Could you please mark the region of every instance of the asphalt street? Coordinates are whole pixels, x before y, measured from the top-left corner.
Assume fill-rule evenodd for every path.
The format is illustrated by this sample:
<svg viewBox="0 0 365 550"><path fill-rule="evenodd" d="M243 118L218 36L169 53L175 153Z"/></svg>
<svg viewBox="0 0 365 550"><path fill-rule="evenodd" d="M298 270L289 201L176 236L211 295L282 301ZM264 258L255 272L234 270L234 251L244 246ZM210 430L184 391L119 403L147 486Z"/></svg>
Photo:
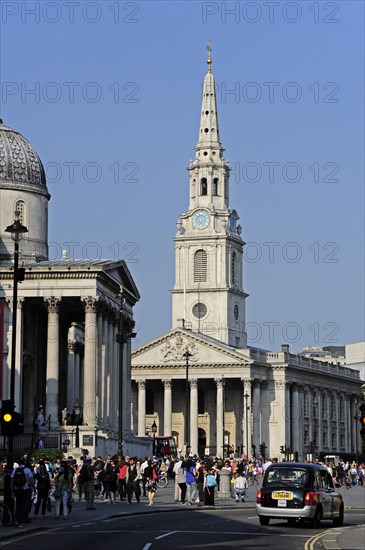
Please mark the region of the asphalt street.
<svg viewBox="0 0 365 550"><path fill-rule="evenodd" d="M125 502L118 502L116 506L108 506L106 502L96 500L96 511L86 511L84 501L74 503L72 514L66 521L62 519L54 520L54 511L46 519L27 524L21 529L0 527L0 547L9 546L13 549L61 550L85 548L89 550L98 549L112 545L130 550L185 549L198 550L211 548L215 550L224 549L253 548L317 550L325 548L331 550L342 548L348 550L363 550L364 530L359 526L364 523L364 510L365 488L356 487L345 493L344 498L346 507L344 527L334 529L331 522L323 522L320 529L316 530L306 525L289 526L286 521L272 520L269 526L260 526L255 511L255 501L256 487L249 487L249 497L245 503L235 503L233 499L217 500L215 509L194 506L186 507L173 500L173 488L171 483L167 488L158 490L153 508L148 506L146 499L142 498L141 504L134 503L128 507Z"/></svg>

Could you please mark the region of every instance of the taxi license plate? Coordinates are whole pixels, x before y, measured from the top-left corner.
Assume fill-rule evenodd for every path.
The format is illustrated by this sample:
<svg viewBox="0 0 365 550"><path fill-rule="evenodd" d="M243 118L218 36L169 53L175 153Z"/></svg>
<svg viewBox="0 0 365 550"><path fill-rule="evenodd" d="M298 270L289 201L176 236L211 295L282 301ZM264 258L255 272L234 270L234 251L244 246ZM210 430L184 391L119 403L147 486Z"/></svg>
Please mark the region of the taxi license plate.
<svg viewBox="0 0 365 550"><path fill-rule="evenodd" d="M272 499L280 501L285 501L294 499L293 498L293 493L291 492L279 491L281 492L273 492L272 495ZM279 506L283 506L282 504L278 504Z"/></svg>
<svg viewBox="0 0 365 550"><path fill-rule="evenodd" d="M283 500L279 499L277 502L278 507L286 507L287 505L287 500Z"/></svg>

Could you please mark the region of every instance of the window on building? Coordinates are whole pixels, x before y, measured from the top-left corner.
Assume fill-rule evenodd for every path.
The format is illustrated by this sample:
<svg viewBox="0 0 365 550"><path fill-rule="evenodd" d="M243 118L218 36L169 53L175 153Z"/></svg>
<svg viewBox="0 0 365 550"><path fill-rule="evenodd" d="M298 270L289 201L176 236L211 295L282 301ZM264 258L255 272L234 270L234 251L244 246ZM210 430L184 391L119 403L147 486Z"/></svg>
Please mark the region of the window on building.
<svg viewBox="0 0 365 550"><path fill-rule="evenodd" d="M322 417L323 419L327 419L327 399L326 395L323 394L322 397Z"/></svg>
<svg viewBox="0 0 365 550"><path fill-rule="evenodd" d="M327 445L327 432L324 431L322 435L322 444L325 448Z"/></svg>
<svg viewBox="0 0 365 550"><path fill-rule="evenodd" d="M331 445L332 449L335 449L336 447L336 436L335 432L332 432L331 437Z"/></svg>
<svg viewBox="0 0 365 550"><path fill-rule="evenodd" d="M206 178L202 178L201 181L201 195L207 195L207 180Z"/></svg>
<svg viewBox="0 0 365 550"><path fill-rule="evenodd" d="M336 401L335 397L333 394L330 398L330 412L332 422L337 420Z"/></svg>
<svg viewBox="0 0 365 550"><path fill-rule="evenodd" d="M237 261L236 252L234 252L232 253L231 264L231 281L233 285L235 285L237 281L237 272L236 274L237 268Z"/></svg>
<svg viewBox="0 0 365 550"><path fill-rule="evenodd" d="M308 445L309 441L308 431L306 430L304 430L304 445Z"/></svg>
<svg viewBox="0 0 365 550"><path fill-rule="evenodd" d="M207 282L207 254L204 250L200 249L195 252L194 257L194 282Z"/></svg>
<svg viewBox="0 0 365 550"><path fill-rule="evenodd" d="M317 417L318 419L318 397L316 393L313 394L312 403L312 417L316 419Z"/></svg>
<svg viewBox="0 0 365 550"><path fill-rule="evenodd" d="M340 421L344 421L344 401L343 397L340 398L339 409L340 409L339 411Z"/></svg>
<svg viewBox="0 0 365 550"><path fill-rule="evenodd" d="M15 211L19 213L19 220L21 224L26 225L25 221L25 202L22 200L18 200L16 203L15 207Z"/></svg>
<svg viewBox="0 0 365 550"><path fill-rule="evenodd" d="M343 448L344 448L344 434L340 434L340 447Z"/></svg>
<svg viewBox="0 0 365 550"><path fill-rule="evenodd" d="M154 407L154 392L150 389L146 389L146 414L154 414L155 410Z"/></svg>
<svg viewBox="0 0 365 550"><path fill-rule="evenodd" d="M218 178L214 178L213 180L212 193L213 196L217 196L218 194Z"/></svg>

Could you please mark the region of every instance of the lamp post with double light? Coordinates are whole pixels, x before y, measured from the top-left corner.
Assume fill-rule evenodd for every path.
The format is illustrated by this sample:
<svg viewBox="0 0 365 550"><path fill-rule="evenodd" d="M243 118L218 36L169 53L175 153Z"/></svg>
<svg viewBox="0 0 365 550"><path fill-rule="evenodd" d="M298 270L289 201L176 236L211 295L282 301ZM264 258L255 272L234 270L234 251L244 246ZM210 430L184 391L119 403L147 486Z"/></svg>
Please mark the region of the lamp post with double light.
<svg viewBox="0 0 365 550"><path fill-rule="evenodd" d="M79 426L80 422L81 406L78 400L76 400L76 401L73 408L74 410L76 426L75 443L75 447L80 447L79 436Z"/></svg>

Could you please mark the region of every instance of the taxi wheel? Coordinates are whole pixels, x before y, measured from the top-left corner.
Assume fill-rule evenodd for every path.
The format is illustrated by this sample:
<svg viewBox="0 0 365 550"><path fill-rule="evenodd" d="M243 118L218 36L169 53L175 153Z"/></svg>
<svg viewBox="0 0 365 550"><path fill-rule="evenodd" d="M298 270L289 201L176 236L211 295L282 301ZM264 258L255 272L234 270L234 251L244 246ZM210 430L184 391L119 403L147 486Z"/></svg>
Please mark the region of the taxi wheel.
<svg viewBox="0 0 365 550"><path fill-rule="evenodd" d="M317 508L314 516L310 521L310 526L313 528L318 528L320 527L321 519L321 510L318 508Z"/></svg>
<svg viewBox="0 0 365 550"><path fill-rule="evenodd" d="M267 526L265 525L269 525L270 521L270 517L264 516L259 516L259 519L260 525Z"/></svg>
<svg viewBox="0 0 365 550"><path fill-rule="evenodd" d="M333 524L335 527L339 527L343 525L344 517L344 506L342 502L340 509L339 515L338 517L333 519Z"/></svg>

